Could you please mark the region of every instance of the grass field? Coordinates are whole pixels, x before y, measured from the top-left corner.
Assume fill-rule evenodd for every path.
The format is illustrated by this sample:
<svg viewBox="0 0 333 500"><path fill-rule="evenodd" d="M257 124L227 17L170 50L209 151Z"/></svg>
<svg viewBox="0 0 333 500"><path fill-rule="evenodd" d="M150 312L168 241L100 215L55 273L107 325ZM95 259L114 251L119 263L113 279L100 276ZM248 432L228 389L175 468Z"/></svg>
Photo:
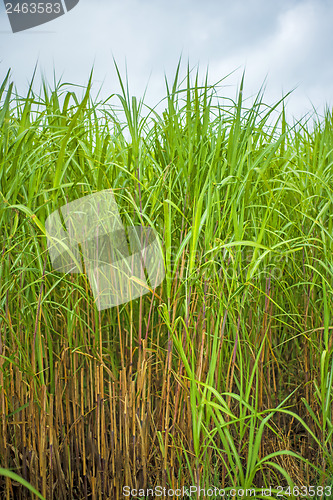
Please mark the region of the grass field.
<svg viewBox="0 0 333 500"><path fill-rule="evenodd" d="M286 121L285 100L268 106L261 90L249 105L243 96L243 78L234 101L220 98L220 85L211 86L190 70L181 82L179 64L173 82L166 82L166 96L161 113L145 107L144 101L131 97L126 83L118 71L122 92L103 102L91 98L91 77L85 90L68 84L43 85L38 94L31 89L24 98L18 96L8 74L1 87L0 142L0 498L18 500L33 497L20 481L25 480L46 499L124 499L123 487L173 489L192 486L224 488L229 499L233 488L256 489L256 498L293 498L287 494L277 497L278 488L318 486L311 498L329 498L333 475L333 388L332 324L333 297L333 115L329 109L321 120L316 116L290 124ZM96 309L86 274L60 274L52 270L45 231L45 218L65 203L112 187L124 223L154 227L162 243L166 278L154 292L126 304L102 311ZM262 489L272 486L271 496L262 496Z"/></svg>

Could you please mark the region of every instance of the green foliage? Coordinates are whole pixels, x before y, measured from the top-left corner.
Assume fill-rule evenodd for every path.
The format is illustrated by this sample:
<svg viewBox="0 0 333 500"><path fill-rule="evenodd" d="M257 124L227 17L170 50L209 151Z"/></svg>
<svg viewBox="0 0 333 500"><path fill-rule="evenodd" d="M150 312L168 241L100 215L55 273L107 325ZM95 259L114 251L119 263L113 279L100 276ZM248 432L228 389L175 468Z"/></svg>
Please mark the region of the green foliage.
<svg viewBox="0 0 333 500"><path fill-rule="evenodd" d="M78 490L82 498L89 491L117 488L137 469L148 483L218 485L228 488L304 483L323 484L333 475L332 435L333 425L332 404L333 216L333 115L328 109L322 121L315 117L310 125L304 119L291 125L286 122L285 97L273 106L264 105L262 89L248 107L243 94L244 74L235 101L221 98L219 83L213 86L188 69L184 81L180 81L181 66L179 62L172 86L166 81L167 94L162 113L132 96L116 65L122 93L100 102L91 98L92 73L81 98L70 85L59 82L52 90L45 81L38 96L31 85L26 97L17 96L8 72L0 89L0 373L2 434L0 438L0 464L6 468L24 464L21 436L23 421L30 433L26 448L39 456L40 478L34 476L32 466L26 474L45 495L50 495L45 477L54 480L59 495ZM44 223L48 215L70 201L112 187L125 224L152 225L162 240L166 278L155 293L111 310L96 312L86 275L62 275L53 271L49 260ZM52 439L58 439L58 472L53 472L45 457L50 460ZM31 422L33 404L47 435L36 437ZM89 436L92 428L97 442L107 436L105 447L96 451ZM101 390L111 405L99 407ZM151 430L145 434L141 416L145 414ZM70 435L80 419L79 435ZM109 480L104 479L103 467L109 467ZM88 487L81 484L80 476L88 478ZM51 420L53 401L58 404ZM98 408L95 421L89 420ZM53 424L60 436L51 432Z"/></svg>

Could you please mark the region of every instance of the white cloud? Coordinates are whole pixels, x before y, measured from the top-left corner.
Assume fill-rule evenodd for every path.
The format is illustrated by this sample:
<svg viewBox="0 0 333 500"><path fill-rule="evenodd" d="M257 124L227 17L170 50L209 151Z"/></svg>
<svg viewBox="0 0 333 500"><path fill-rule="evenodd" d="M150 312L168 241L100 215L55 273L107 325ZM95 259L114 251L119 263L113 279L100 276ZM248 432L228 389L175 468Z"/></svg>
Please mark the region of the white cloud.
<svg viewBox="0 0 333 500"><path fill-rule="evenodd" d="M155 103L164 95L164 71L172 79L180 54L183 54L184 70L188 57L192 66L198 63L203 75L208 63L211 83L218 80L238 67L246 67L246 94L256 93L267 74L266 101L273 102L295 86L299 86L289 101L290 111L300 116L310 107L309 97L317 107L332 99L332 87L333 57L331 51L333 36L330 24L333 12L333 5L327 0L282 0L278 2L268 2L264 0L236 0L232 2L223 0L140 0L101 0L97 1L81 0L77 7L66 15L42 27L14 35L8 32L9 24L4 14L0 17L0 46L2 50L2 75L10 65L13 70L14 79L22 90L31 76L36 61L49 79L53 76L54 66L58 75L64 72L64 80L84 84L94 61L96 89L104 79L104 96L118 90L112 56L116 59L124 76L124 61L126 56L130 86L134 94L141 96L152 72L147 95L150 104ZM235 86L240 81L241 71L225 82Z"/></svg>

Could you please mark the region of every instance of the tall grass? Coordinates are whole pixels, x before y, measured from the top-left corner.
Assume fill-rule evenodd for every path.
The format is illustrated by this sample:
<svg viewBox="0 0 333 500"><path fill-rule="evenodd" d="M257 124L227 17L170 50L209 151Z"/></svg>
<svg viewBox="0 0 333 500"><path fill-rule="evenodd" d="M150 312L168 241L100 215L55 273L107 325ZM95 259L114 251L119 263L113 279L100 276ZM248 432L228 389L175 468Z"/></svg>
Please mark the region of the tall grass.
<svg viewBox="0 0 333 500"><path fill-rule="evenodd" d="M59 82L53 89L45 82L37 95L32 83L26 96L19 97L7 73L0 90L0 236L1 240L0 295L0 466L10 472L0 478L1 499L30 498L24 485L13 478L14 472L48 499L86 499L123 498L123 488L210 486L225 488L257 488L256 498L261 498L261 488L272 486L272 499L278 486L331 485L333 474L332 357L333 114L328 109L322 120L315 116L308 122L286 123L285 98L272 106L265 105L262 89L249 106L243 96L244 76L234 101L221 98L219 85L211 86L188 69L184 82L180 80L181 67L179 63L173 83L167 82L163 112L147 108L143 100L132 97L116 65L122 92L101 103L91 98L92 75L84 91ZM48 215L67 202L112 187L124 223L150 225L157 231L162 242L166 278L154 293L105 311L96 310L86 275L62 275L53 271L48 254L44 223Z"/></svg>

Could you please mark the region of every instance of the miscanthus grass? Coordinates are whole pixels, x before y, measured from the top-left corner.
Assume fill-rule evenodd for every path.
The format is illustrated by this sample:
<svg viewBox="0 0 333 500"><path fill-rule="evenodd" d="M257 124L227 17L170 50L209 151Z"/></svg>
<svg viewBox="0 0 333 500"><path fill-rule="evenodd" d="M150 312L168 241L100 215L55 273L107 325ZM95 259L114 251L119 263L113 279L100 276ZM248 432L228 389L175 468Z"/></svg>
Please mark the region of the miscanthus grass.
<svg viewBox="0 0 333 500"><path fill-rule="evenodd" d="M159 110L146 108L144 101L131 96L118 71L122 92L103 102L91 99L91 77L85 90L60 83L51 88L45 81L38 94L31 85L25 98L18 95L8 73L0 88L0 496L5 500L30 498L33 490L46 499L123 499L123 485L134 489L218 486L230 494L231 488L256 489L256 498L261 498L261 488L272 487L271 497L276 499L277 487L330 486L333 475L332 357L333 114L328 109L321 121L318 116L292 124L286 121L285 99L268 107L261 90L250 105L243 97L243 78L234 101L219 98L220 87L201 82L189 69L183 82L179 64L173 83L166 82L166 97ZM48 215L66 203L107 188L113 189L124 223L150 225L158 232L162 243L166 277L156 291L124 305L97 312L86 275L64 275L53 271L48 254L44 223Z"/></svg>

